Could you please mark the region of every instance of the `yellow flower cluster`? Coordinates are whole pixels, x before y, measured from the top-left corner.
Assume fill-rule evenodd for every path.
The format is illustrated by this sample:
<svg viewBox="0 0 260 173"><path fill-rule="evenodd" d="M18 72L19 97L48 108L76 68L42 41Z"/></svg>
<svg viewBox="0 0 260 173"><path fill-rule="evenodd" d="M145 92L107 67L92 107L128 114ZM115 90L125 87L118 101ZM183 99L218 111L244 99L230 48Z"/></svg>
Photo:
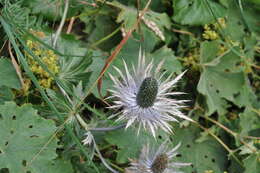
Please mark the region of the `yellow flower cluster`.
<svg viewBox="0 0 260 173"><path fill-rule="evenodd" d="M204 25L204 33L202 35L204 39L209 40L215 40L219 38L219 36L217 32L217 30L222 29L220 28L225 28L226 26L225 20L224 18L220 18L217 20L219 21L213 24L208 24Z"/></svg>
<svg viewBox="0 0 260 173"><path fill-rule="evenodd" d="M212 30L210 26L206 24L204 27L204 33L202 35L204 39L209 40L215 40L219 38L219 36L217 32L213 30Z"/></svg>
<svg viewBox="0 0 260 173"><path fill-rule="evenodd" d="M226 27L226 23L225 18L218 18L218 22L217 22L213 24L215 29L219 29L224 28Z"/></svg>
<svg viewBox="0 0 260 173"><path fill-rule="evenodd" d="M58 57L52 50L48 50L41 48L41 47L38 43L34 42L31 40L27 40L27 46L31 49L34 54L40 58L41 58L42 61L53 74L57 74L59 71L58 61ZM36 74L39 80L40 85L45 88L51 88L52 86L53 79L48 72L47 72L36 62L32 56L27 54L29 64L31 69L34 74Z"/></svg>
<svg viewBox="0 0 260 173"><path fill-rule="evenodd" d="M214 173L213 170L207 170L205 171L203 172L205 173Z"/></svg>
<svg viewBox="0 0 260 173"><path fill-rule="evenodd" d="M190 67L194 70L196 71L199 70L199 62L198 64L199 58L199 49L193 49L192 51L191 49L191 53L190 51L187 56L183 57L183 62L184 60L183 65L189 67Z"/></svg>

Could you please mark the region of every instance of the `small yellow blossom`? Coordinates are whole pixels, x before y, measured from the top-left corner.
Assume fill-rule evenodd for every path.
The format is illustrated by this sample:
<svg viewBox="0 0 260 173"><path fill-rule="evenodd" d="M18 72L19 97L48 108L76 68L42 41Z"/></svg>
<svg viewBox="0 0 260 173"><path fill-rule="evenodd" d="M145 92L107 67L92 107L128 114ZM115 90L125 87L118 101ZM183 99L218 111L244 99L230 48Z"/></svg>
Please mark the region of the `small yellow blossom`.
<svg viewBox="0 0 260 173"><path fill-rule="evenodd" d="M31 85L31 80L30 80L26 78L24 80L24 85L22 89L22 94L23 96L27 96L29 93L29 89Z"/></svg>
<svg viewBox="0 0 260 173"><path fill-rule="evenodd" d="M240 42L231 40L228 40L229 43L233 46L240 46Z"/></svg>
<svg viewBox="0 0 260 173"><path fill-rule="evenodd" d="M205 24L204 27L204 33L202 35L204 39L209 40L215 40L219 38L219 34L216 32L222 28L225 28L226 27L226 23L224 18L220 18L217 20L219 21L213 24Z"/></svg>
<svg viewBox="0 0 260 173"><path fill-rule="evenodd" d="M192 49L194 50L190 50L192 51L188 53L187 56L183 57L183 65L189 67L190 67L194 70L196 71L199 70L199 49Z"/></svg>
<svg viewBox="0 0 260 173"><path fill-rule="evenodd" d="M219 29L221 28L219 27L224 28L226 27L226 23L225 18L218 18L218 23L217 21L214 25L213 23L215 29Z"/></svg>
<svg viewBox="0 0 260 173"><path fill-rule="evenodd" d="M219 54L219 56L224 54L228 49L223 45L219 45L218 56Z"/></svg>
<svg viewBox="0 0 260 173"><path fill-rule="evenodd" d="M203 34L203 38L209 40L215 40L219 38L219 36L217 32L212 30L205 30Z"/></svg>
<svg viewBox="0 0 260 173"><path fill-rule="evenodd" d="M204 173L214 173L214 171L212 170L205 170Z"/></svg>

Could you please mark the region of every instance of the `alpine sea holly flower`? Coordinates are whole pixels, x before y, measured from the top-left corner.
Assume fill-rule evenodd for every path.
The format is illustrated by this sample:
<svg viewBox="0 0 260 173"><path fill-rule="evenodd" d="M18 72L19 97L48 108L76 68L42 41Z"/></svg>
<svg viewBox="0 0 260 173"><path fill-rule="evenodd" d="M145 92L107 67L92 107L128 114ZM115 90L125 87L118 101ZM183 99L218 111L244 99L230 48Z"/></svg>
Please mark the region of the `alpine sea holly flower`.
<svg viewBox="0 0 260 173"><path fill-rule="evenodd" d="M131 162L131 166L126 170L132 173L182 173L178 170L180 167L192 165L189 163L182 163L174 162L172 161L174 157L179 153L176 152L179 147L180 147L180 143L172 149L169 150L167 144L168 141L165 141L157 150L153 148L149 148L147 144L142 150L139 158L137 161L133 160Z"/></svg>
<svg viewBox="0 0 260 173"><path fill-rule="evenodd" d="M165 73L160 73L160 70L163 64L163 61L155 68L152 61L148 64L145 62L145 58L140 49L138 63L137 67L132 66L133 73L131 75L125 61L124 64L125 71L124 73L120 70L118 68L114 67L119 74L121 78L120 80L116 78L111 75L110 76L114 83L114 88L112 91L111 89L112 95L110 98L115 98L114 104L108 108L116 108L120 110L117 114L110 116L113 117L118 116L117 121L121 121L126 120L126 128L133 124L138 124L138 134L141 127L150 131L155 138L156 129L160 128L167 132L172 132L170 122L174 121L179 122L175 117L177 117L192 121L189 117L185 116L179 109L184 106L184 102L188 100L178 100L171 98L176 95L183 94L182 92L173 92L171 91L174 86L181 78L185 72L184 72L179 75L173 80L171 75L165 80L163 80Z"/></svg>

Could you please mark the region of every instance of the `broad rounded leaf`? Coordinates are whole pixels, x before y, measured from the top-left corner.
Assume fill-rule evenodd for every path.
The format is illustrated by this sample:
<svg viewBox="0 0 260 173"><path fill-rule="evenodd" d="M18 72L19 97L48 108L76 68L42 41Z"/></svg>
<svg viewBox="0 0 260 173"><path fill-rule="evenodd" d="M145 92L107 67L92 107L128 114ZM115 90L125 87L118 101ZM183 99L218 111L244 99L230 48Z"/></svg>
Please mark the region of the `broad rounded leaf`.
<svg viewBox="0 0 260 173"><path fill-rule="evenodd" d="M53 134L55 133L56 127L53 121L44 119L37 114L36 110L33 109L32 106L27 104L20 107L13 102L5 102L5 104L0 106L0 125L1 129L0 134L0 168L8 168L10 173L26 172L37 173L42 173L42 169L43 170L52 165L55 164L53 160L57 157L56 152L56 148L58 147L56 137L52 138Z"/></svg>
<svg viewBox="0 0 260 173"><path fill-rule="evenodd" d="M185 167L183 168L183 172L194 172L203 173L208 170L212 170L215 173L223 173L224 170L225 172L225 167L227 163L227 160L226 153L223 147L215 140L211 138L200 143L195 142L197 137L199 136L199 134L200 130L196 127L192 126L194 127L184 128L179 128L175 130L175 136L174 134L172 138L173 140L174 146L180 142L182 144L179 150L178 151L179 155L177 156L177 160L181 162L191 163L192 165L193 166Z"/></svg>
<svg viewBox="0 0 260 173"><path fill-rule="evenodd" d="M241 58L230 50L229 52L222 56L217 55L218 46L217 42L203 42L201 46L201 53L200 62L203 67L203 70L197 87L199 92L206 96L206 100L208 108L208 113L211 114L215 111L217 111L221 114L225 113L225 109L228 105L224 99L228 100L239 106L246 106L250 105L255 101L255 97L251 90L250 84L246 76L238 65L241 61Z"/></svg>
<svg viewBox="0 0 260 173"><path fill-rule="evenodd" d="M251 155L247 158L244 160L243 159L245 166L245 172L243 173L256 173L260 171L260 158L259 154L253 154Z"/></svg>
<svg viewBox="0 0 260 173"><path fill-rule="evenodd" d="M0 86L6 86L11 88L20 89L21 87L21 85L19 79L13 66L11 62L11 61L6 58L0 58Z"/></svg>
<svg viewBox="0 0 260 173"><path fill-rule="evenodd" d="M259 129L260 131L260 119L259 115L251 110L249 109L251 108L246 108L244 112L240 114L239 115L240 119L241 135L250 135L249 132L255 130Z"/></svg>
<svg viewBox="0 0 260 173"><path fill-rule="evenodd" d="M164 61L163 68L163 69L167 70L167 72L171 73L176 72L177 74L181 73L182 67L181 63L179 61L172 50L166 46L165 46L161 48L156 50L156 51L151 54L152 59L153 59L155 64L159 64L162 60Z"/></svg>
<svg viewBox="0 0 260 173"><path fill-rule="evenodd" d="M174 12L173 19L177 22L182 24L197 25L201 25L213 22L215 17L211 14L210 7L216 17L223 17L225 14L225 9L219 4L211 0L174 0L173 3Z"/></svg>
<svg viewBox="0 0 260 173"><path fill-rule="evenodd" d="M1 86L0 89L0 104L4 103L6 101L10 101L14 99L14 94L13 94L11 89L5 86Z"/></svg>

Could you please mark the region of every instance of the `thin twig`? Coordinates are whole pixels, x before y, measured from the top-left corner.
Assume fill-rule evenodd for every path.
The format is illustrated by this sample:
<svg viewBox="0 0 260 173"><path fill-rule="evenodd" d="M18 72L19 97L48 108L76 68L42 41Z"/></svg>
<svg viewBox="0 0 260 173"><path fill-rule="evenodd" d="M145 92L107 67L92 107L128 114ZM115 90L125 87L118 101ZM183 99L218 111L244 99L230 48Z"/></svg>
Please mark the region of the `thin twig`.
<svg viewBox="0 0 260 173"><path fill-rule="evenodd" d="M91 3L84 1L79 1L79 3L87 5L94 7L98 7L96 3Z"/></svg>
<svg viewBox="0 0 260 173"><path fill-rule="evenodd" d="M225 126L211 118L207 116L199 116L202 117L212 122L217 125L223 129L227 132L231 134L232 136L237 137L237 133L236 133L229 129Z"/></svg>
<svg viewBox="0 0 260 173"><path fill-rule="evenodd" d="M225 126L218 122L214 120L207 116L199 116L209 120L217 125L229 133L235 137L239 136L238 135L237 133L231 130ZM244 136L241 138L254 139L259 140L260 138L260 137L250 136ZM201 109L199 110L203 111L205 110L201 107L197 105L196 105L193 110L197 109ZM252 107L252 111L256 112L257 113L259 112L255 111ZM259 114L260 116L260 113Z"/></svg>
<svg viewBox="0 0 260 173"><path fill-rule="evenodd" d="M2 51L6 44L7 40L5 40L0 50L0 55Z"/></svg>
<svg viewBox="0 0 260 173"><path fill-rule="evenodd" d="M260 66L253 64L249 64L252 66L257 69L260 69Z"/></svg>
<svg viewBox="0 0 260 173"><path fill-rule="evenodd" d="M72 17L70 20L67 30L66 34L70 34L71 31L75 20L75 17Z"/></svg>
<svg viewBox="0 0 260 173"><path fill-rule="evenodd" d="M11 59L11 61L14 67L19 78L20 82L22 86L22 88L25 88L24 79L23 81L21 70L18 64L15 59L14 55L13 55L10 41L8 41L8 49Z"/></svg>
<svg viewBox="0 0 260 173"><path fill-rule="evenodd" d="M28 168L30 164L31 165L36 158L43 152L52 141L57 135L60 131L64 129L64 125L68 122L66 121L65 121L58 127L57 128L57 129L54 133L50 138L44 145L40 150L40 151L36 153L32 159L31 159L27 165Z"/></svg>
<svg viewBox="0 0 260 173"><path fill-rule="evenodd" d="M57 41L60 35L65 22L68 10L69 4L69 0L65 0L65 6L63 14L61 21L61 22L56 33L54 37L53 46L54 47L56 47Z"/></svg>
<svg viewBox="0 0 260 173"><path fill-rule="evenodd" d="M237 137L238 137L238 133L235 132L231 130L222 124L215 120L207 116L200 116L208 120L217 125L223 129L227 132L231 134L232 136ZM242 138L254 139L258 139L256 140L260 139L260 137L248 136L242 136Z"/></svg>
<svg viewBox="0 0 260 173"><path fill-rule="evenodd" d="M238 137L239 141L247 147L253 152L258 152L253 148L249 145L249 144L242 140L236 132L234 132L226 127L220 123L210 118L205 116L200 116L212 122L220 127L229 133L236 138ZM242 138L247 138L243 136L242 136ZM257 138L258 137L254 138L257 139Z"/></svg>
<svg viewBox="0 0 260 173"><path fill-rule="evenodd" d="M234 151L227 146L220 138L206 128L201 125L197 122L194 121L194 125L195 124L205 131L218 141L233 157L242 167L243 165L239 159L234 155Z"/></svg>
<svg viewBox="0 0 260 173"><path fill-rule="evenodd" d="M227 132L229 133L236 138L238 137L238 140L247 147L253 152L258 152L253 148L249 145L249 144L244 141L242 140L244 139L239 138L239 135L235 132L229 129L225 126L211 118L206 116L199 116L202 117L208 120L217 125L223 129ZM255 139L259 139L258 137L248 136L242 136L242 138ZM199 106L195 106L197 107L194 109L198 109L197 108L201 110L202 110L204 109Z"/></svg>
<svg viewBox="0 0 260 173"><path fill-rule="evenodd" d="M174 32L184 34L189 35L193 37L194 37L194 34L190 32L182 30L174 29L171 30Z"/></svg>

